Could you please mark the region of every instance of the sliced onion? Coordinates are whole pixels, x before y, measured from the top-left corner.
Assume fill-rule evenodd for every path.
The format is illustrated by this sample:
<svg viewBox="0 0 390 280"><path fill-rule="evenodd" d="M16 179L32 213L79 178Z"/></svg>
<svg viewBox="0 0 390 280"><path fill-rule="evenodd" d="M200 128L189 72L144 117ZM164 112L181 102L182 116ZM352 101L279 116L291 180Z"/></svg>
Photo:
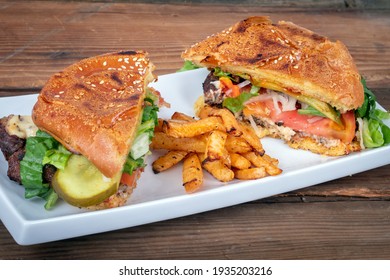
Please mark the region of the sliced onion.
<svg viewBox="0 0 390 280"><path fill-rule="evenodd" d="M244 80L244 81L236 85L240 88L242 88L252 83L248 80Z"/></svg>
<svg viewBox="0 0 390 280"><path fill-rule="evenodd" d="M265 101L270 99L274 100L273 101L274 108L277 114L279 114L283 111L292 111L296 110L296 104L297 100L294 98L285 94L281 93L271 90L267 90L267 92L258 96L252 98L245 102L244 105L247 104L254 102L258 102ZM282 108L280 108L279 103L280 103Z"/></svg>
<svg viewBox="0 0 390 280"><path fill-rule="evenodd" d="M307 122L311 124L319 121L323 119L323 117L318 116L316 117L312 117L307 119Z"/></svg>
<svg viewBox="0 0 390 280"><path fill-rule="evenodd" d="M356 119L358 123L358 130L356 131L356 135L360 142L360 145L362 150L365 149L363 138L363 119L359 117L357 118Z"/></svg>
<svg viewBox="0 0 390 280"><path fill-rule="evenodd" d="M263 134L259 128L256 124L252 116L253 115L248 115L247 118L249 119L251 127L254 129L256 135L260 138L264 137L263 136Z"/></svg>

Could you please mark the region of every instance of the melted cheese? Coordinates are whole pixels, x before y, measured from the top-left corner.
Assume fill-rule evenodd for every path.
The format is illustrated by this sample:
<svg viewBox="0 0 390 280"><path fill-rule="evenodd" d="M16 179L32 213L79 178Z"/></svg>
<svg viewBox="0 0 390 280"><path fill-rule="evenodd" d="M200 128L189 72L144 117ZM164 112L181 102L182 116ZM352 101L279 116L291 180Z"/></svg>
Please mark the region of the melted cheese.
<svg viewBox="0 0 390 280"><path fill-rule="evenodd" d="M35 136L38 129L36 125L33 122L31 116L12 115L9 119L6 126L6 130L8 134L17 136L17 137L25 139L28 137Z"/></svg>

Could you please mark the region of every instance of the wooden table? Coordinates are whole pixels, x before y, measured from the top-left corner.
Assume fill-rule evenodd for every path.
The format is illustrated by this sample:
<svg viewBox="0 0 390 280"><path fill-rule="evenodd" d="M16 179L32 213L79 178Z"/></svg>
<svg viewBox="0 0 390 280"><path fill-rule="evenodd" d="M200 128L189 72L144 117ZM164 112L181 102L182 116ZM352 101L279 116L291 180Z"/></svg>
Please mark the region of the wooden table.
<svg viewBox="0 0 390 280"><path fill-rule="evenodd" d="M369 1L308 1L278 1L279 7L269 4L265 1L215 1L211 4L182 3L177 1L135 1L131 4L112 1L106 3L50 1L36 2L0 2L0 96L20 95L37 93L49 77L66 66L85 57L122 49L143 49L148 51L152 60L157 65L157 75L175 72L182 64L180 53L192 44L250 15L269 15L274 20L289 20L329 37L343 41L348 47L368 85L376 93L378 101L386 108L390 110L390 15L389 4L379 0L375 5ZM0 222L0 259L385 259L390 258L390 165L285 194L222 209L171 220L66 240L31 246L18 246L4 226Z"/></svg>

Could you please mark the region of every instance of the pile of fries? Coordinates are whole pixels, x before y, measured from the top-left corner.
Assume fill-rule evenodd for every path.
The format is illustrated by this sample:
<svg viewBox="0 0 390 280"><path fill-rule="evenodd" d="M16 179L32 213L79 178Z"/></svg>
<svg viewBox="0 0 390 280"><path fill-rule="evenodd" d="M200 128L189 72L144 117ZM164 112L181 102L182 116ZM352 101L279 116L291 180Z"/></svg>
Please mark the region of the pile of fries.
<svg viewBox="0 0 390 280"><path fill-rule="evenodd" d="M159 124L156 128L155 135L151 145L152 150L163 149L169 151L153 162L152 167L154 173L156 174L168 169L183 161L183 168L182 172L183 184L187 193L192 193L198 190L203 185L203 168L219 181L226 182L236 179L243 180L250 180L262 178L268 175L274 176L279 174L283 171L278 167L278 160L271 157L265 153L260 140L251 126L238 122L234 115L227 109L218 109L205 106L199 112L199 119L195 119L182 113L176 112L172 115L170 120L159 119Z"/></svg>

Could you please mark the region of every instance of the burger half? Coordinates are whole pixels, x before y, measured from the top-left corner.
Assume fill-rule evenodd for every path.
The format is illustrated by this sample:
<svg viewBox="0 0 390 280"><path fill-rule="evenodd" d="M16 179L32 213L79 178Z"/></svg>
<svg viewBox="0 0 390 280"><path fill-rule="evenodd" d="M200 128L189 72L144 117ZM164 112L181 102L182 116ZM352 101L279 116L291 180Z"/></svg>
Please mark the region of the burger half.
<svg viewBox="0 0 390 280"><path fill-rule="evenodd" d="M281 21L275 24L267 17L250 17L215 35L211 36L187 49L182 55L189 67L207 67L210 72L203 84L204 94L203 105L229 108L239 119L249 122L261 136L269 135L283 139L292 148L308 150L323 155L337 156L360 150L364 147L363 138L363 117L369 117L368 111L377 112L374 97L364 86L355 64L345 45L339 41L333 42L323 36L289 22ZM383 130L383 139L382 144L390 142L388 128L378 119ZM372 105L367 110L367 104Z"/></svg>
<svg viewBox="0 0 390 280"><path fill-rule="evenodd" d="M46 200L45 208L51 208L59 196L73 206L95 209L111 208L123 205L130 195L145 165L145 157L149 152L149 146L157 120L158 107L164 103L156 90L147 86L157 78L152 73L154 66L143 51L122 51L115 53L111 53L85 59L52 76L43 88L33 109L32 116L9 116L1 120L1 130L2 138L0 147L9 163L9 177L25 186L25 198L41 197Z"/></svg>

